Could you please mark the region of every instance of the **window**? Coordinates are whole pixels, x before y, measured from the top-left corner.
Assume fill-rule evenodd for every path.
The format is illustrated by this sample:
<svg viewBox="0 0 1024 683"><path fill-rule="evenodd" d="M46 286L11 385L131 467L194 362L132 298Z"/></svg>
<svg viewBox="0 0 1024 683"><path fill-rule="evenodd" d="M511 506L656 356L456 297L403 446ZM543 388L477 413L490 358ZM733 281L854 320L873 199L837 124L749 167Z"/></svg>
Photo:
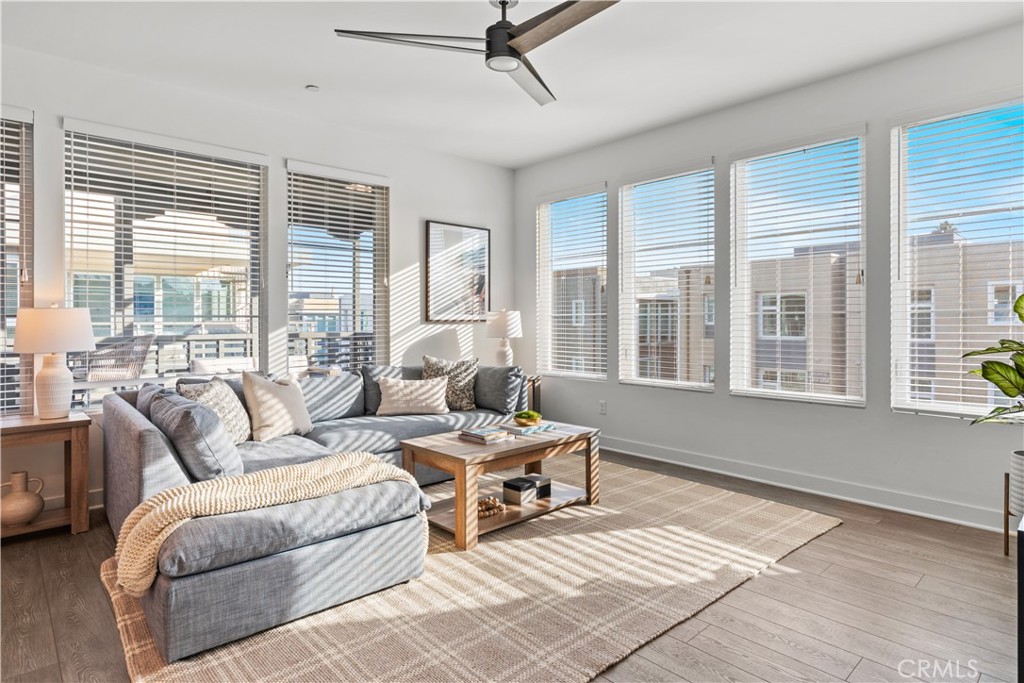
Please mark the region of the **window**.
<svg viewBox="0 0 1024 683"><path fill-rule="evenodd" d="M622 283L619 317L619 381L707 389L711 384L704 379L703 367L714 362L714 176L712 168L623 186L620 190L620 275ZM640 361L646 358L658 359L656 373Z"/></svg>
<svg viewBox="0 0 1024 683"><path fill-rule="evenodd" d="M758 298L759 304L758 328L760 338L806 339L806 294L760 294Z"/></svg>
<svg viewBox="0 0 1024 683"><path fill-rule="evenodd" d="M934 298L934 288L920 288L914 290L911 298L910 321L910 337L912 341L934 341L935 329Z"/></svg>
<svg viewBox="0 0 1024 683"><path fill-rule="evenodd" d="M0 233L0 298L4 310L0 318L0 413L15 412L31 413L33 405L33 357L13 353L13 347L17 308L34 306L32 269L33 227L32 124L4 119L0 121Z"/></svg>
<svg viewBox="0 0 1024 683"><path fill-rule="evenodd" d="M703 374L704 382L709 384L713 384L715 380L715 369L713 365L705 365L703 368Z"/></svg>
<svg viewBox="0 0 1024 683"><path fill-rule="evenodd" d="M1015 301L1024 292L1024 288L1018 283L990 283L988 300L989 320L990 325L1006 326L1011 324L1017 319L1012 307Z"/></svg>
<svg viewBox="0 0 1024 683"><path fill-rule="evenodd" d="M606 192L602 191L539 205L537 212L537 321L537 360L540 373L561 374L590 378L604 378L607 372L607 292L606 241L607 199Z"/></svg>
<svg viewBox="0 0 1024 683"><path fill-rule="evenodd" d="M839 404L864 405L864 290L863 145L859 137L810 146L734 162L732 169L733 199L732 223L731 354L730 383L732 393L797 399Z"/></svg>
<svg viewBox="0 0 1024 683"><path fill-rule="evenodd" d="M289 170L288 174L289 268L289 355L305 357L310 365L321 366L336 365L346 368L357 368L366 363L388 363L389 324L387 278L388 271L389 187L372 185Z"/></svg>
<svg viewBox="0 0 1024 683"><path fill-rule="evenodd" d="M585 301L581 299L572 300L571 326L576 327L583 327L585 324L586 308Z"/></svg>
<svg viewBox="0 0 1024 683"><path fill-rule="evenodd" d="M968 350L985 348L1000 338L1020 338L1020 324L1012 310L1013 299L1024 291L1024 121L1024 106L1017 103L904 125L892 131L892 183L892 403L893 409L970 417L987 413L994 402L986 381L967 372L979 366L981 359L960 357Z"/></svg>
<svg viewBox="0 0 1024 683"><path fill-rule="evenodd" d="M68 130L65 134L65 245L68 305L90 307L97 343L97 354L70 354L69 362L78 379L91 379L90 358L103 359L102 379L115 381L189 373L193 359L239 357L259 362L264 167ZM89 402L101 399L103 391L89 390ZM132 338L153 335L148 347Z"/></svg>
<svg viewBox="0 0 1024 683"><path fill-rule="evenodd" d="M762 369L760 373L759 381L761 388L773 391L780 391L802 393L806 392L807 382L807 377L806 372L800 371L783 371Z"/></svg>
<svg viewBox="0 0 1024 683"><path fill-rule="evenodd" d="M705 294L703 300L704 322L704 338L714 338L715 313L715 301L714 294Z"/></svg>

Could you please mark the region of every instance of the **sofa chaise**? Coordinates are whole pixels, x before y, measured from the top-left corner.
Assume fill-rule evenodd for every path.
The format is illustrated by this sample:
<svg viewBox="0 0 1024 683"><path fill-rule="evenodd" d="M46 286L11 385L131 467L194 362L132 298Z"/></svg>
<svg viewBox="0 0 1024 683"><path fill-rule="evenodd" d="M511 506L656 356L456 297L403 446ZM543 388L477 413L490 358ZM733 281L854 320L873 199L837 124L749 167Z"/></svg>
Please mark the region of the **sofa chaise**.
<svg viewBox="0 0 1024 683"><path fill-rule="evenodd" d="M424 553L420 512L430 506L426 495L403 482L388 481L280 506L193 519L170 534L159 552L156 580L140 601L159 652L169 662L415 578L423 573ZM500 422L526 407L526 380L519 367L479 367L474 389L477 409L437 415L376 416L380 400L380 377L420 379L420 367L367 366L335 378L311 377L300 382L314 428L304 435L292 434L261 442L247 441L237 445L245 473L311 460L342 451L367 451L401 467L400 440ZM194 482L170 439L137 408L137 390L108 395L104 401L104 499L109 522L116 537L128 514L141 502L161 491ZM450 477L432 468L416 469L416 480L424 486ZM244 404L241 381L229 381ZM184 378L179 383L204 382L208 379Z"/></svg>

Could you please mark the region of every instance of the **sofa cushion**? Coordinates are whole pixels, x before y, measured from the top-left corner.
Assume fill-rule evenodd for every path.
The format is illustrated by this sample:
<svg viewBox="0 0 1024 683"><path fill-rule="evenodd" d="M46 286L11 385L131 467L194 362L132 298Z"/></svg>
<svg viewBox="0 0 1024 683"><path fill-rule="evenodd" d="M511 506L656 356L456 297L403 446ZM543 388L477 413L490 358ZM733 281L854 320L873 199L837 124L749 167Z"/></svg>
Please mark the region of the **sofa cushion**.
<svg viewBox="0 0 1024 683"><path fill-rule="evenodd" d="M161 385L153 383L145 383L138 391L136 398L135 405L137 409L142 415L148 419L150 418L150 409L153 398L161 391L166 388Z"/></svg>
<svg viewBox="0 0 1024 683"><path fill-rule="evenodd" d="M447 377L446 401L450 410L476 410L474 391L478 365L478 359L451 361L423 355L422 379L430 379L440 377Z"/></svg>
<svg viewBox="0 0 1024 683"><path fill-rule="evenodd" d="M298 435L286 435L266 441L249 441L238 444L237 448L242 462L245 473L253 472L280 466L298 464L333 454L336 451L331 451L315 442Z"/></svg>
<svg viewBox="0 0 1024 683"><path fill-rule="evenodd" d="M367 416L330 421L318 424L305 437L322 445L332 452L349 451L367 451L378 454L400 449L399 441L408 439L492 424L504 420L508 416L492 411L479 409L474 411L461 411L437 415Z"/></svg>
<svg viewBox="0 0 1024 683"><path fill-rule="evenodd" d="M429 501L419 489L404 482L386 481L309 500L245 511L192 519L171 533L161 547L158 557L159 573L172 577L186 576L233 565L357 532L409 517L429 507Z"/></svg>
<svg viewBox="0 0 1024 683"><path fill-rule="evenodd" d="M378 380L382 377L387 377L410 380L422 379L422 368L415 366L362 365L361 370L364 382L364 406L366 414L376 414L381 401L381 394Z"/></svg>
<svg viewBox="0 0 1024 683"><path fill-rule="evenodd" d="M515 413L520 401L520 394L525 378L523 370L518 366L479 366L477 374L475 388L475 399L477 407L496 411L507 414Z"/></svg>
<svg viewBox="0 0 1024 683"><path fill-rule="evenodd" d="M310 418L313 423L345 417L361 416L364 412L363 378L361 373L346 372L336 376L312 375L299 381Z"/></svg>
<svg viewBox="0 0 1024 683"><path fill-rule="evenodd" d="M185 468L194 480L204 480L243 473L243 467L238 451L222 421L212 409L179 395L172 390L157 393L152 401L150 409L152 423L170 439Z"/></svg>
<svg viewBox="0 0 1024 683"><path fill-rule="evenodd" d="M420 414L431 415L445 414L449 412L446 396L448 377L443 376L432 379L408 380L382 377L379 381L382 399L376 414L383 416L410 415Z"/></svg>
<svg viewBox="0 0 1024 683"><path fill-rule="evenodd" d="M232 439L235 444L249 440L251 433L251 422L247 411L233 390L223 379L215 377L210 382L193 384L181 384L177 385L178 392L185 397L210 408L219 416Z"/></svg>
<svg viewBox="0 0 1024 683"><path fill-rule="evenodd" d="M252 437L254 441L265 441L287 434L306 434L313 426L298 382L290 379L272 380L251 372L245 372L243 376L243 388L249 413L252 421Z"/></svg>

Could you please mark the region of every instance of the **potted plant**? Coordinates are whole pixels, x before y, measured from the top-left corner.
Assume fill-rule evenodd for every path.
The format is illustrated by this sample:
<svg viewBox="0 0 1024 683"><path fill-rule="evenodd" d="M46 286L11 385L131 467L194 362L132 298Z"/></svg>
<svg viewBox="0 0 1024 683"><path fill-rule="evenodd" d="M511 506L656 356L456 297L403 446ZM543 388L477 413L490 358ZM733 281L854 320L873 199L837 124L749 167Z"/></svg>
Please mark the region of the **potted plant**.
<svg viewBox="0 0 1024 683"><path fill-rule="evenodd" d="M998 360L984 360L980 367L969 372L982 377L995 386L1006 396L1016 400L1012 406L996 406L987 414L972 421L971 425L984 422L1004 422L1024 424L1024 348L1024 341L1001 339L997 346L965 353L963 358L986 355L1009 354L1009 363ZM1004 492L1004 554L1008 554L1008 519L1010 515L1024 513L1024 450L1012 451L1010 469ZM1016 299L1013 309L1020 321L1024 324L1024 294Z"/></svg>

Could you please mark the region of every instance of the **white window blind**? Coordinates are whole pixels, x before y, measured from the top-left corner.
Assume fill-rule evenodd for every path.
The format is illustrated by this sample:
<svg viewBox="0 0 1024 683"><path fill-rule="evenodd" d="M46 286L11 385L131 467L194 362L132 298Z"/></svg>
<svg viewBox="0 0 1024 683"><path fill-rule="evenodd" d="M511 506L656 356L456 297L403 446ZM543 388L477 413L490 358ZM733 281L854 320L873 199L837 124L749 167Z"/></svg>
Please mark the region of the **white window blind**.
<svg viewBox="0 0 1024 683"><path fill-rule="evenodd" d="M3 314L0 323L0 413L13 412L31 413L33 404L33 359L31 355L22 356L13 352L15 325L18 307L33 307L33 263L32 124L4 119L0 123L0 211L2 215L0 226L0 297L3 303Z"/></svg>
<svg viewBox="0 0 1024 683"><path fill-rule="evenodd" d="M731 389L733 393L842 404L864 404L864 285L863 155L861 138L855 137L743 160L733 163L731 346Z"/></svg>
<svg viewBox="0 0 1024 683"><path fill-rule="evenodd" d="M365 363L386 363L389 357L388 266L389 188L288 171L288 213L289 235L288 270L289 294L289 352L293 357L304 356L309 365L356 368Z"/></svg>
<svg viewBox="0 0 1024 683"><path fill-rule="evenodd" d="M625 186L620 189L620 269L621 285L619 326L619 380L626 382L678 387L711 388L705 368L714 365L714 176L712 168L698 171Z"/></svg>
<svg viewBox="0 0 1024 683"><path fill-rule="evenodd" d="M607 194L603 191L539 205L537 212L537 321L537 359L539 372L591 378L605 378L607 373L607 263L606 248Z"/></svg>
<svg viewBox="0 0 1024 683"><path fill-rule="evenodd" d="M72 354L69 360L78 381L116 385L117 381L189 373L196 361L210 361L223 372L259 363L264 167L141 144L68 131L65 138L65 193L66 293L67 305L90 307L98 350L89 354ZM94 400L103 392L91 389L85 394Z"/></svg>
<svg viewBox="0 0 1024 683"><path fill-rule="evenodd" d="M961 359L963 352L992 346L1001 338L1021 339L1021 325L1012 312L1012 301L1024 291L1024 105L1017 103L899 127L893 131L892 170L892 406L898 410L966 416L982 415L1006 397L990 392L989 382L966 372L980 366L980 358Z"/></svg>

